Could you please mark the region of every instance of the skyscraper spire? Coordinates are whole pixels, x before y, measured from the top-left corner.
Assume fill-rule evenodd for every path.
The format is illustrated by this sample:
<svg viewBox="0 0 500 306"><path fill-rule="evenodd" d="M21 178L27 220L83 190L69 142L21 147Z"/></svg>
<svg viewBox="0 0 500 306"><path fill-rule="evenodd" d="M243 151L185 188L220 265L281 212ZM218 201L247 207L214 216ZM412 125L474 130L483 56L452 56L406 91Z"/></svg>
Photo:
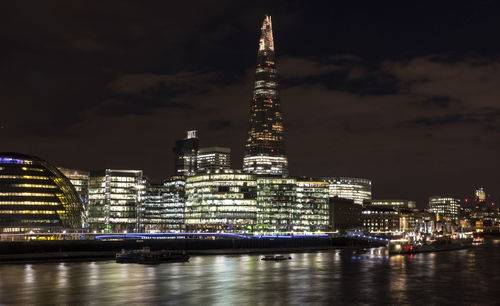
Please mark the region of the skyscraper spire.
<svg viewBox="0 0 500 306"><path fill-rule="evenodd" d="M278 89L277 72L276 68L274 46L271 17L266 15L261 28L262 32L259 42L259 47L257 56L255 84L253 94L253 98L251 103L248 136L245 147L245 153L243 165L243 171L257 174L288 175L288 166L284 144L283 129L283 124Z"/></svg>

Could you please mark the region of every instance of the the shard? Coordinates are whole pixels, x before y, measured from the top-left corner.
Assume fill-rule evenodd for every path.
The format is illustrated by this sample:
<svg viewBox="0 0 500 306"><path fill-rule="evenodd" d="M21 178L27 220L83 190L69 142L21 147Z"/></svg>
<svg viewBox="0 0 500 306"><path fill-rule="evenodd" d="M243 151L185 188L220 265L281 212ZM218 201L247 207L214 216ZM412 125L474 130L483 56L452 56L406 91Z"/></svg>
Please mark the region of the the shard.
<svg viewBox="0 0 500 306"><path fill-rule="evenodd" d="M248 173L274 175L279 175L284 176L288 175L288 164L285 151L283 121L280 104L274 46L271 17L266 15L261 28L262 29L257 57L255 82L250 110L250 114L248 136L245 147L245 152L243 164L243 170Z"/></svg>

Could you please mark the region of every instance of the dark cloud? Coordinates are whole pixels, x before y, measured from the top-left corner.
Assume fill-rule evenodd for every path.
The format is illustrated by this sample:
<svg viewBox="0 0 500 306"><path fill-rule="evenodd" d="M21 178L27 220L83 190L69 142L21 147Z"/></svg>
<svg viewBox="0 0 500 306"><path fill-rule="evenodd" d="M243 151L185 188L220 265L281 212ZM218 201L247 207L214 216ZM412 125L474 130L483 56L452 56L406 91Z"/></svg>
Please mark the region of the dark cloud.
<svg viewBox="0 0 500 306"><path fill-rule="evenodd" d="M338 175L368 177L374 180L374 197L416 198L422 207L426 195L442 193L464 195L477 185L495 188L498 165L500 120L499 115L500 80L499 41L494 38L500 22L490 2L479 5L426 2L412 4L396 2L382 6L370 1L362 5L324 1L306 3L297 1L209 2L183 2L153 1L146 4L131 1L81 2L56 1L49 2L10 2L3 11L5 24L0 30L3 46L0 50L0 92L2 104L0 117L0 145L4 151L18 151L40 156L59 165L76 168L141 168L153 179L166 178L172 171L171 146L190 129L198 129L202 146L217 145L232 147L234 167L240 167L246 133L260 23L265 12L273 15L287 147L292 174L312 176Z"/></svg>

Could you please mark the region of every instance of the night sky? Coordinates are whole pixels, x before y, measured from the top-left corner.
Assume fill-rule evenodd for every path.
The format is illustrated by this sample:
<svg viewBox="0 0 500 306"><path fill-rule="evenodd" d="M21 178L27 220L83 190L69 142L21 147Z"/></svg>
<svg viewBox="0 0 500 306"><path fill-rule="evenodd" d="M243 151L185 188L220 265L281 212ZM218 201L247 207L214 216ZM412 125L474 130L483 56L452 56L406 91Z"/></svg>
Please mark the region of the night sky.
<svg viewBox="0 0 500 306"><path fill-rule="evenodd" d="M79 169L143 169L152 180L162 180L173 173L173 147L175 140L183 138L187 129L198 129L201 146L221 145L232 148L233 168L241 168L244 142L246 137L260 27L265 14L272 15L287 150L291 175L367 177L373 180L373 198L404 198L417 200L423 208L429 195L470 196L476 187L483 186L497 200L500 147L500 11L494 1L443 2L431 1L366 2L222 1L10 1L2 4L0 33L2 42L0 50L0 151L14 151L38 156L58 166Z"/></svg>

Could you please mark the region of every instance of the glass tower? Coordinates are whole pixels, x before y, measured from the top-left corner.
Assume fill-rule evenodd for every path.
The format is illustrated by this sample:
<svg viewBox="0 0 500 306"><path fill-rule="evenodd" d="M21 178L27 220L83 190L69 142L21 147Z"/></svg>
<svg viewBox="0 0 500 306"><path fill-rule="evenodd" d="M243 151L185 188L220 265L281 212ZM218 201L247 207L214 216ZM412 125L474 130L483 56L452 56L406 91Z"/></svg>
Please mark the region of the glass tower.
<svg viewBox="0 0 500 306"><path fill-rule="evenodd" d="M275 58L274 46L271 17L266 15L262 25L262 32L259 43L259 47L257 57L255 82L250 110L248 137L246 141L243 168L245 172L257 174L284 175L288 175L288 164L284 145L283 128L283 123L278 90L277 72Z"/></svg>

